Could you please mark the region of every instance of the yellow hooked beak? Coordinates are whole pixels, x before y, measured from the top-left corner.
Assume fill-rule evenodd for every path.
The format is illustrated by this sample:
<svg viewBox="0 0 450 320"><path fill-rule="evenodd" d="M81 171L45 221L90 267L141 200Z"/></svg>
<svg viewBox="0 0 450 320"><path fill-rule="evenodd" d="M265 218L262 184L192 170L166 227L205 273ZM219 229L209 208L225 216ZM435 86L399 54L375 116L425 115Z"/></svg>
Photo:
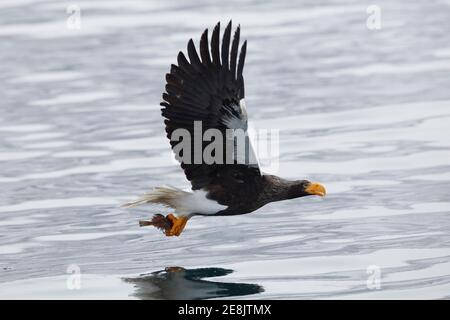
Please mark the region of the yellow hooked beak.
<svg viewBox="0 0 450 320"><path fill-rule="evenodd" d="M308 187L306 188L305 189L306 192L311 195L317 195L323 197L326 195L326 190L324 186L318 183L310 183Z"/></svg>

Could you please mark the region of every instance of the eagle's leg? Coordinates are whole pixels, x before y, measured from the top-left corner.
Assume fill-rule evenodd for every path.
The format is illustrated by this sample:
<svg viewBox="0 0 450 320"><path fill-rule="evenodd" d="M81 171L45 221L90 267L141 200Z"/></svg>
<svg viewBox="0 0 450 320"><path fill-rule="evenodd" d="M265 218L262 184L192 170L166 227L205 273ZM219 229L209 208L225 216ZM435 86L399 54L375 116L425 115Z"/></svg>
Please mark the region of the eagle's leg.
<svg viewBox="0 0 450 320"><path fill-rule="evenodd" d="M190 217L188 216L183 216L177 217L172 214L170 214L165 217L171 222L172 225L171 228L165 231L166 236L179 236L182 232L186 224Z"/></svg>

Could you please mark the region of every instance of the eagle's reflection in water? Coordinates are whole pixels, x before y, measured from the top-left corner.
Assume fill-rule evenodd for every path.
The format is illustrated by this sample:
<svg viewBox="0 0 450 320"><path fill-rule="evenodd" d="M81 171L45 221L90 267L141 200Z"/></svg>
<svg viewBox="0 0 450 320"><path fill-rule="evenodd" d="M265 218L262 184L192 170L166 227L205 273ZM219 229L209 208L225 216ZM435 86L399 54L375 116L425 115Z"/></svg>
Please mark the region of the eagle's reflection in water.
<svg viewBox="0 0 450 320"><path fill-rule="evenodd" d="M218 282L203 280L203 278L222 276L232 273L234 270L219 268L209 268L187 269L180 267L169 267L163 270L141 275L141 276L133 278L125 278L123 281L134 284L135 289L134 296L140 299L150 299L195 300L248 295L259 293L265 291L262 287L256 284L238 283Z"/></svg>

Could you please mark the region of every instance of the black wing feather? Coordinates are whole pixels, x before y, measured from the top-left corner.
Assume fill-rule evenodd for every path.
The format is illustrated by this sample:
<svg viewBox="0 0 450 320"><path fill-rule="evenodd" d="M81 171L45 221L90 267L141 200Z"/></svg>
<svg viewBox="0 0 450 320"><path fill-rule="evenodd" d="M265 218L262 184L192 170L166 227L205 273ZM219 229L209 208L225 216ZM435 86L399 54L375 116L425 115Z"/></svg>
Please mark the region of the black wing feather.
<svg viewBox="0 0 450 320"><path fill-rule="evenodd" d="M201 72L202 70L202 63L199 58L192 39L190 39L188 43L188 53L191 65L198 71Z"/></svg>
<svg viewBox="0 0 450 320"><path fill-rule="evenodd" d="M243 75L243 69L245 61L247 43L246 39L241 48L238 65L237 73L236 77L238 84L238 85L241 89L240 94L241 99L242 97L243 99L245 95L245 91Z"/></svg>
<svg viewBox="0 0 450 320"><path fill-rule="evenodd" d="M229 67L229 50L231 31L231 21L230 21L225 29L222 41L222 49L221 53L222 57L222 66L226 71Z"/></svg>
<svg viewBox="0 0 450 320"><path fill-rule="evenodd" d="M211 49L213 62L216 67L220 67L221 63L220 62L220 54L219 50L220 34L220 22L218 22L213 31L212 37L211 40Z"/></svg>
<svg viewBox="0 0 450 320"><path fill-rule="evenodd" d="M210 66L212 62L211 61L208 45L208 28L207 30L206 28L201 37L200 44L200 52L202 61L206 66Z"/></svg>
<svg viewBox="0 0 450 320"><path fill-rule="evenodd" d="M235 31L230 52L231 20L225 29L220 50L220 22L215 27L211 35L210 51L208 45L208 30L203 31L200 41L200 57L191 38L188 42L187 49L189 59L180 51L177 58L177 65L171 65L170 73L166 74L166 91L163 95L162 109L162 115L165 119L167 137L170 139L174 130L179 129L185 129L193 134L194 121L201 121L203 131L209 128L215 128L224 132L229 126L223 118L231 114L237 119L246 121L239 103L244 97L243 67L245 58L246 42L242 45L238 60L240 28ZM259 168L243 164L207 164L203 163L195 164L182 162L180 155L176 155L193 189L226 190L219 185L225 181L230 186L230 179L239 185L243 176L250 180L260 178ZM173 148L179 141L170 141ZM203 143L204 148L207 143Z"/></svg>
<svg viewBox="0 0 450 320"><path fill-rule="evenodd" d="M236 74L236 65L237 59L238 49L240 34L240 27L239 25L236 29L233 39L231 50L230 65L230 70L232 75L234 79L237 79Z"/></svg>

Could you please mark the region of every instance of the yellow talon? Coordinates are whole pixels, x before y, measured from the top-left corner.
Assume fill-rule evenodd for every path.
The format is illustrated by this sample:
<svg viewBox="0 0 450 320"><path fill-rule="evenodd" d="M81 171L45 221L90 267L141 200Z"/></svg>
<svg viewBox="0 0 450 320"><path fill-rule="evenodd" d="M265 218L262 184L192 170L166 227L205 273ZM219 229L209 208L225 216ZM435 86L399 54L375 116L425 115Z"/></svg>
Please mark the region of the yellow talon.
<svg viewBox="0 0 450 320"><path fill-rule="evenodd" d="M166 218L172 223L172 225L170 229L165 231L165 235L168 236L179 236L182 232L189 218L188 216L183 216L177 217L172 214L168 214Z"/></svg>

